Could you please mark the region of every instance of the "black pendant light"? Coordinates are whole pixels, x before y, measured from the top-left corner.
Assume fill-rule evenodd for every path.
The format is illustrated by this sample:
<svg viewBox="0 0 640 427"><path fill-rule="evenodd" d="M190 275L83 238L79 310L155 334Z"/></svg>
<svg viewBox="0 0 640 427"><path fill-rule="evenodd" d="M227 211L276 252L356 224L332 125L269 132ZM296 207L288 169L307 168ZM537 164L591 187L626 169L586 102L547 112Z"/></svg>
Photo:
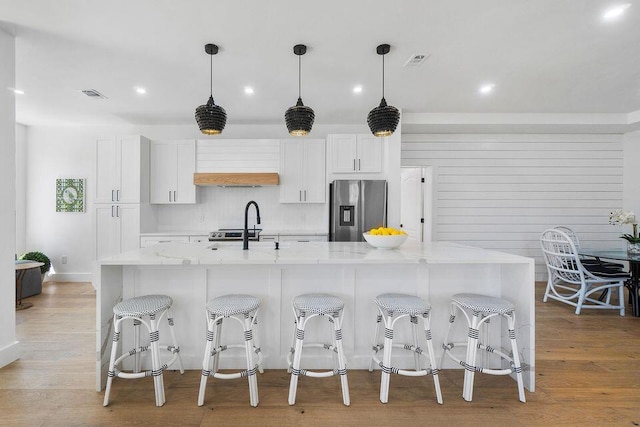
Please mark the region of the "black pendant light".
<svg viewBox="0 0 640 427"><path fill-rule="evenodd" d="M220 106L215 104L212 95L212 85L213 81L212 66L212 56L218 53L218 46L214 44L205 44L205 50L207 54L209 54L211 59L210 70L211 85L210 86L210 96L207 103L196 108L195 118L202 133L208 135L216 135L222 132L226 124L226 111Z"/></svg>
<svg viewBox="0 0 640 427"><path fill-rule="evenodd" d="M296 105L289 108L285 113L285 119L287 128L291 136L305 136L311 131L315 116L313 109L303 104L300 93L301 81L300 75L301 73L301 56L305 54L307 49L305 45L299 44L294 46L293 50L294 54L298 55L299 63L298 71L299 89L299 96Z"/></svg>
<svg viewBox="0 0 640 427"><path fill-rule="evenodd" d="M377 46L376 53L382 56L382 98L380 104L369 112L367 119L367 122L370 129L374 136L379 137L389 136L395 131L399 122L400 114L397 108L387 105L384 95L384 57L390 50L390 44L382 44Z"/></svg>

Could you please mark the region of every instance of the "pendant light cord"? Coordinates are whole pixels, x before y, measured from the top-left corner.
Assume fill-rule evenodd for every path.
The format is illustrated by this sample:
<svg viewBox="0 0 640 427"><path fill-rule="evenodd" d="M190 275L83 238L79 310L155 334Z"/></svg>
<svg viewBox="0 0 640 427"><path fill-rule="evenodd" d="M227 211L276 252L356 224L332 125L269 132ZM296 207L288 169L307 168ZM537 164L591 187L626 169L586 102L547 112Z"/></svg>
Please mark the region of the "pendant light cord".
<svg viewBox="0 0 640 427"><path fill-rule="evenodd" d="M212 86L213 80L212 61L213 55L210 54L210 95L212 98Z"/></svg>
<svg viewBox="0 0 640 427"><path fill-rule="evenodd" d="M385 96L384 92L385 86L385 55L382 55L382 96L383 100Z"/></svg>
<svg viewBox="0 0 640 427"><path fill-rule="evenodd" d="M299 63L299 73L298 71L299 77L299 98L301 98L301 55L298 55Z"/></svg>

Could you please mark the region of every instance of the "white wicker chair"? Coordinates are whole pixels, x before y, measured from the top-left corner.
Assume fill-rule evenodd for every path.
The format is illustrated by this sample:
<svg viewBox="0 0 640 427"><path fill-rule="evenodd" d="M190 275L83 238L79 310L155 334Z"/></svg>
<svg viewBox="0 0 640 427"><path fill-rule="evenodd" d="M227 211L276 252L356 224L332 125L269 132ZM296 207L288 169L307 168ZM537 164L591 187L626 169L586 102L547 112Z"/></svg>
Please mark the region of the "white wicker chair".
<svg viewBox="0 0 640 427"><path fill-rule="evenodd" d="M619 310L622 317L625 313L625 306L623 289L625 280L630 277L627 273L617 270L605 270L593 272L584 266L578 255L577 249L570 236L562 230L556 229L548 229L543 232L540 239L543 253L548 273L548 281L543 301L547 303L548 297L576 307L575 314L579 314L583 308L604 309L614 309ZM591 297L595 293L599 293L606 290L610 291L602 301ZM611 303L612 291L618 289L618 305Z"/></svg>
<svg viewBox="0 0 640 427"><path fill-rule="evenodd" d="M619 263L604 261L598 259L580 256L580 259L584 267L588 269L598 269L602 268L606 269L623 270L625 266ZM581 247L580 241L576 233L570 228L566 226L554 226L553 229L559 230L565 233L571 240L574 244L578 252L580 251Z"/></svg>

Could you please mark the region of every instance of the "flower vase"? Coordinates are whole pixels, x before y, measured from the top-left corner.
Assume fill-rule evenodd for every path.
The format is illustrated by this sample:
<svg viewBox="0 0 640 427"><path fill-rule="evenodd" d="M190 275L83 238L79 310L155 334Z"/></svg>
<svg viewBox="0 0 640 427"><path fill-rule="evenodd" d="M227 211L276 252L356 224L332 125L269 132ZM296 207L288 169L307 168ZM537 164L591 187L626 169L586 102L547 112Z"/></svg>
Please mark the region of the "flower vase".
<svg viewBox="0 0 640 427"><path fill-rule="evenodd" d="M627 252L631 255L640 255L640 243L636 243L628 242Z"/></svg>

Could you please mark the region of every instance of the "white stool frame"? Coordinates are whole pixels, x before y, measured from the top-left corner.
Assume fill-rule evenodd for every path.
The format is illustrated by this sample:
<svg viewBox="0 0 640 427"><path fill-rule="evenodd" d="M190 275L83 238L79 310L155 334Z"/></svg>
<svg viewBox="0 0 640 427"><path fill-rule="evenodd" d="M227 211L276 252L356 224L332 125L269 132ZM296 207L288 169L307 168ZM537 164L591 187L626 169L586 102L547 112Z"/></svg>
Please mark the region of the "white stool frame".
<svg viewBox="0 0 640 427"><path fill-rule="evenodd" d="M198 398L198 405L203 407L207 380L209 376L221 379L236 379L244 377L248 378L250 401L251 407L257 407L259 403L258 388L257 384L256 371L263 373L262 362L263 358L257 335L257 320L258 308L248 312L225 316L207 311L207 342L204 353L202 373ZM232 348L241 348L245 350L246 363L247 369L235 373L225 374L218 372L219 360L220 353ZM244 332L244 344L221 345L220 340L222 321L226 318L232 318L241 324ZM253 353L257 354L258 360L254 363Z"/></svg>
<svg viewBox="0 0 640 427"><path fill-rule="evenodd" d="M114 315L114 333L103 406L108 406L112 382L114 377L129 379L134 379L153 376L156 402L156 406L163 406L165 399L163 376L163 371L177 361L179 366L180 373L185 374L180 356L180 351L173 328L174 322L170 307L149 315L149 323L140 316L126 316ZM120 340L121 322L126 319L134 319L134 348L116 358ZM159 324L166 314L173 345L159 345ZM151 357L152 369L141 372L141 364L140 353L151 350ZM134 356L134 372L124 372L116 367L129 356ZM140 333L139 328L142 323L149 331L150 345L140 346ZM160 349L168 351L174 355L167 364L161 364Z"/></svg>
<svg viewBox="0 0 640 427"><path fill-rule="evenodd" d="M379 315L377 315L372 350L372 358L368 372L373 372L374 364L378 365L382 370L380 392L380 400L383 404L388 402L390 373L407 376L421 376L432 375L438 404L443 403L435 355L433 347L430 326L430 314L428 310L421 315L425 335L428 357L418 345L417 322L418 316L404 313L394 318L394 312L385 310L378 306ZM411 325L413 338L413 345L405 344L393 344L393 334L396 321L409 316ZM406 370L391 366L391 356L393 347L411 351L414 353L415 370ZM384 344L377 344L378 336L382 319L384 322ZM420 356L428 358L431 369L421 369ZM382 362L377 356L378 350L384 350Z"/></svg>
<svg viewBox="0 0 640 427"><path fill-rule="evenodd" d="M446 355L465 368L464 376L463 397L466 401L472 401L474 378L475 372L497 375L509 375L515 372L520 402L526 402L522 375L522 369L515 334L515 312L497 313L482 313L478 311L472 311L472 318L458 302L452 300L449 325L443 348L442 363ZM487 325L490 319L497 316L503 316L508 321L508 333L511 346L512 354L508 355L497 349L479 342L479 330L482 325ZM510 368L504 369L493 369L476 366L477 350L479 349L495 354L510 363ZM456 317L456 309L464 314L469 328L467 342L449 342L451 330ZM462 361L451 353L454 347L467 347L466 360Z"/></svg>
<svg viewBox="0 0 640 427"><path fill-rule="evenodd" d="M343 348L342 341L342 331L341 327L344 313L343 309L333 313L322 314L314 313L308 316L306 311L300 310L293 307L295 319L295 332L290 352L287 356L287 361L289 366L288 370L291 374L289 394L288 401L289 405L294 405L296 397L298 379L300 375L319 378L340 375L342 392L344 405L350 406L350 399L347 375L346 359ZM303 347L312 348L322 348L333 352L334 370L329 371L315 372L300 368L302 352ZM326 316L333 327L332 334L333 344L315 343L304 343L305 327L309 320L318 316Z"/></svg>

